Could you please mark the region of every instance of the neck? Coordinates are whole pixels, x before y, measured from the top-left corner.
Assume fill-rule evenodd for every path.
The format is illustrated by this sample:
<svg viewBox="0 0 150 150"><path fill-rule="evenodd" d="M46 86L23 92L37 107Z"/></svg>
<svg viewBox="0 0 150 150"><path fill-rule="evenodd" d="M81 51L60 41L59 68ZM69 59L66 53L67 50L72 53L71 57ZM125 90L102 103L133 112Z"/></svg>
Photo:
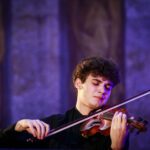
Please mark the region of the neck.
<svg viewBox="0 0 150 150"><path fill-rule="evenodd" d="M77 101L76 106L77 110L83 115L87 115L93 110L91 109L87 106L82 104Z"/></svg>

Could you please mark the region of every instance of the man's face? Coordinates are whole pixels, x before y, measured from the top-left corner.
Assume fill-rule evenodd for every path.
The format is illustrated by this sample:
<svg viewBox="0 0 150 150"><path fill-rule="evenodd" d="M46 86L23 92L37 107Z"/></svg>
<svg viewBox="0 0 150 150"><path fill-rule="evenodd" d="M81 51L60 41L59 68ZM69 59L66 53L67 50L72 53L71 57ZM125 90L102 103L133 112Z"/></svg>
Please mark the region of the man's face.
<svg viewBox="0 0 150 150"><path fill-rule="evenodd" d="M83 106L88 108L92 110L98 108L100 106L104 105L108 101L108 97L109 99L113 87L113 83L109 80L104 77L100 76L97 76L95 77L90 74L87 78L85 82L83 84L80 79L77 79L76 82L77 82L76 87L78 91L78 102L79 102L81 107Z"/></svg>

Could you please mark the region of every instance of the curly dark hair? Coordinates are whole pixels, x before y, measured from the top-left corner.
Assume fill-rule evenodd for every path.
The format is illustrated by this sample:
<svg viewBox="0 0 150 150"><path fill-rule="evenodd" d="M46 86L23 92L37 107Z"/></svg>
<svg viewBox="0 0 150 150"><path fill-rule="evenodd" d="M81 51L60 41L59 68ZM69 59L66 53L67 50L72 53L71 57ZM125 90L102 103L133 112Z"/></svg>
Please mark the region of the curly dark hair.
<svg viewBox="0 0 150 150"><path fill-rule="evenodd" d="M78 77L82 82L83 83L84 83L88 75L91 74L94 76L98 76L99 75L104 77L108 79L112 82L113 82L114 86L120 82L119 73L119 71L116 64L111 60L106 59L101 57L88 57L90 58L86 58L82 60L77 65L74 71L73 72L73 77L72 75L73 82L73 84Z"/></svg>

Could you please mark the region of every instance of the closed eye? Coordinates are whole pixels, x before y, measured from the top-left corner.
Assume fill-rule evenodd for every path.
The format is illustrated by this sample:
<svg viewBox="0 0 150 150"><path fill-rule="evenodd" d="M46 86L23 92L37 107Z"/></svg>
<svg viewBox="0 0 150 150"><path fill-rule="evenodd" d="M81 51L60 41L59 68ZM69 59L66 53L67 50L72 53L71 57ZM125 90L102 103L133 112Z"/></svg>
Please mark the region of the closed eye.
<svg viewBox="0 0 150 150"><path fill-rule="evenodd" d="M99 84L99 82L93 82L92 81L93 85L98 86Z"/></svg>
<svg viewBox="0 0 150 150"><path fill-rule="evenodd" d="M99 86L103 81L95 79L94 80L93 78L92 83L94 86ZM113 85L109 83L106 83L104 86L107 91L110 91L112 89Z"/></svg>

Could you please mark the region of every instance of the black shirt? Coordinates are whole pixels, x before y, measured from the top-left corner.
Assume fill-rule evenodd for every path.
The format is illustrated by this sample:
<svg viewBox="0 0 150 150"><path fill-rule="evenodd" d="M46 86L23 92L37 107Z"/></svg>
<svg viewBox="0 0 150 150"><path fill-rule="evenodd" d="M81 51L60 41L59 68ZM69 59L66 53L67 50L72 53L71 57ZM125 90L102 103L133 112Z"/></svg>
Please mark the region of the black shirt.
<svg viewBox="0 0 150 150"><path fill-rule="evenodd" d="M80 128L81 124L75 126L56 134L46 138L43 140L37 140L33 142L27 142L27 139L31 137L32 136L25 132L23 134L21 131L21 133L14 131L14 125L10 127L1 133L0 140L0 145L2 145L8 147L15 147L30 148L57 149L61 149L66 150L73 149L98 150L109 150L111 145L111 141L109 136L105 136L98 133L94 135L87 138L86 138L81 135ZM61 114L53 115L49 117L42 119L41 120L49 124L51 129L55 129L61 126L84 117L76 108L69 109L65 114Z"/></svg>
<svg viewBox="0 0 150 150"><path fill-rule="evenodd" d="M110 145L110 138L108 135L107 137L100 134L99 133L93 136L86 138L81 135L80 128L81 125L79 124L58 134L46 139L48 146L48 147L55 148L71 149L75 149L98 150L105 150L109 149ZM80 119L84 117L76 108L72 108L72 109L67 111L64 115L54 115L50 117L43 119L43 121L49 124L52 129L54 128L54 129L64 124L67 124L68 122L72 122L76 120Z"/></svg>

